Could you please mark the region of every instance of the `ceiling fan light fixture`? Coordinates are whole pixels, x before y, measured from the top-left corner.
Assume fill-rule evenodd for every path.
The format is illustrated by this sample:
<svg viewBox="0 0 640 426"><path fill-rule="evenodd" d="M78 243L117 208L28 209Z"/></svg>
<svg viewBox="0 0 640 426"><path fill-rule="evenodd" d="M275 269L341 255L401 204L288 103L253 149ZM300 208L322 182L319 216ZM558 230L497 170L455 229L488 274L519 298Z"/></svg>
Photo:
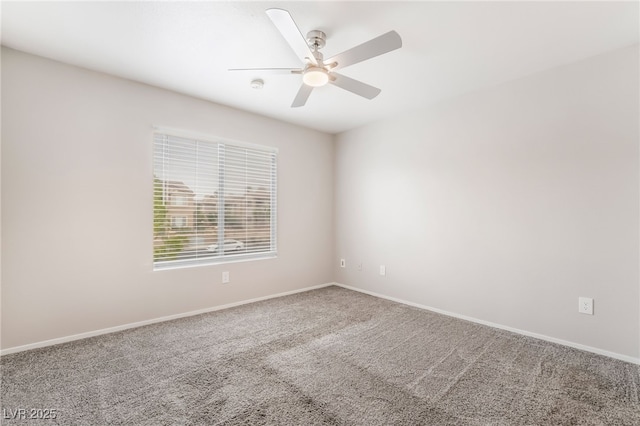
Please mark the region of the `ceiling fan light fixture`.
<svg viewBox="0 0 640 426"><path fill-rule="evenodd" d="M323 86L329 82L329 76L326 70L320 67L310 67L303 73L303 82L307 85L313 87L318 87Z"/></svg>

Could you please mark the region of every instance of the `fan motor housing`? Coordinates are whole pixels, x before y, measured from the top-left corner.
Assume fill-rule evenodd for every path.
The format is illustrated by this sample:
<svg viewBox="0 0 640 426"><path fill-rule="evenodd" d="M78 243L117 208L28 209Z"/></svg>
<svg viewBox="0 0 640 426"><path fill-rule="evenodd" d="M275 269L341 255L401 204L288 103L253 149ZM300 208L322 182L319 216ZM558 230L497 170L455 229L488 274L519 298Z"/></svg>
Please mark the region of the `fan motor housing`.
<svg viewBox="0 0 640 426"><path fill-rule="evenodd" d="M307 33L307 37L306 39L310 47L315 49L319 49L323 48L326 44L326 34L319 30L312 30Z"/></svg>

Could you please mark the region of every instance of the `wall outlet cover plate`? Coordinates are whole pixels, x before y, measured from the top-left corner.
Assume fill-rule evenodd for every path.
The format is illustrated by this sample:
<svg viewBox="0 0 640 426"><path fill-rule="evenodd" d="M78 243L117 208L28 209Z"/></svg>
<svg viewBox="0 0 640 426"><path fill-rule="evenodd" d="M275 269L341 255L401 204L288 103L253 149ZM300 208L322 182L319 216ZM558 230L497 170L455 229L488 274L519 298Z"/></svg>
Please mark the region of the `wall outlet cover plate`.
<svg viewBox="0 0 640 426"><path fill-rule="evenodd" d="M593 315L593 299L591 298L583 297L579 297L579 313L587 314L589 315Z"/></svg>

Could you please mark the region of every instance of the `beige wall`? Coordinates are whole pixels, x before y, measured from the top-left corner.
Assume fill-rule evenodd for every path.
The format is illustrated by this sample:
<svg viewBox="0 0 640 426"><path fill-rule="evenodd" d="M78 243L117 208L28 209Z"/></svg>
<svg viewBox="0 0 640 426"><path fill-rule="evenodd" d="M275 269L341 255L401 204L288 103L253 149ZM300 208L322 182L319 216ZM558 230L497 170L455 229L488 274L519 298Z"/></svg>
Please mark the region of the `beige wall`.
<svg viewBox="0 0 640 426"><path fill-rule="evenodd" d="M2 56L2 349L240 301L331 282L333 250L332 205L333 147L332 136L137 83L89 71L3 48ZM152 269L152 125L159 125L279 148L278 193L278 259L155 272ZM221 285L221 271L230 271L231 284Z"/></svg>
<svg viewBox="0 0 640 426"><path fill-rule="evenodd" d="M634 358L640 357L639 218L638 47L635 46L461 97L435 107L384 121L336 136L335 151L331 136L156 88L96 73L2 48L2 336L3 349L284 292L335 281L380 294ZM157 272L152 272L152 124L279 147L279 259ZM595 297L595 316L577 314L577 296ZM221 285L221 271L231 272L231 284ZM378 265L387 265L387 277L378 276ZM347 258L347 268L337 267L340 257Z"/></svg>
<svg viewBox="0 0 640 426"><path fill-rule="evenodd" d="M347 285L466 316L638 359L640 355L639 228L639 126L638 45L457 98L436 107L376 123L339 135L336 142L335 201L336 249L334 263L336 281ZM595 298L595 316L588 316L577 312L578 296ZM386 264L387 274L384 278L377 273L379 265ZM347 258L347 268L337 267L339 258Z"/></svg>

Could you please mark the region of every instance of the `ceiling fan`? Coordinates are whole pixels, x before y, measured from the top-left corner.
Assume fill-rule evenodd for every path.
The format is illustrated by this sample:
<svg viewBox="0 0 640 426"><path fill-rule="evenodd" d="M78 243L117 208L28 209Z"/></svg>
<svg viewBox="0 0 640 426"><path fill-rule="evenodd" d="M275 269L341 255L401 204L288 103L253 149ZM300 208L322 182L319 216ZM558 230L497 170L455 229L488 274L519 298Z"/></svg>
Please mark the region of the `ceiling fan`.
<svg viewBox="0 0 640 426"><path fill-rule="evenodd" d="M295 22L288 11L276 8L265 10L268 16L297 56L301 58L304 64L303 68L266 68L232 69L228 71L259 71L272 73L301 74L303 82L293 102L291 107L301 107L305 104L313 89L329 83L368 99L373 99L380 93L380 89L340 74L335 71L394 50L402 47L402 40L397 32L391 31L329 58L325 60L319 50L326 45L326 35L321 31L317 30L309 31L305 40Z"/></svg>

